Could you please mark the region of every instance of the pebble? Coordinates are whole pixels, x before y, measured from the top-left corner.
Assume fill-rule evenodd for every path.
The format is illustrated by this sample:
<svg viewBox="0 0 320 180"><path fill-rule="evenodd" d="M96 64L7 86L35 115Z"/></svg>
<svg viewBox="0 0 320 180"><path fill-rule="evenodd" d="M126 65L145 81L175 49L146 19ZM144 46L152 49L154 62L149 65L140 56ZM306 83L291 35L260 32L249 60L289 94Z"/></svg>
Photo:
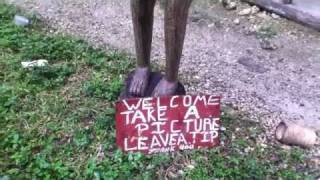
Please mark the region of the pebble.
<svg viewBox="0 0 320 180"><path fill-rule="evenodd" d="M252 15L251 14L248 18L249 22L252 24L254 24L256 21L256 17Z"/></svg>
<svg viewBox="0 0 320 180"><path fill-rule="evenodd" d="M256 33L257 29L255 26L250 26L252 27L246 28L244 33L249 36L250 35L254 35Z"/></svg>
<svg viewBox="0 0 320 180"><path fill-rule="evenodd" d="M237 19L234 19L233 23L234 21L234 24L239 25L240 23L240 19L239 18L235 18Z"/></svg>
<svg viewBox="0 0 320 180"><path fill-rule="evenodd" d="M227 5L229 6L224 7L228 10L235 10L237 8L237 4L234 2L230 2L231 3Z"/></svg>
<svg viewBox="0 0 320 180"><path fill-rule="evenodd" d="M280 16L274 13L273 14L272 12L271 17L275 19L279 19L280 17Z"/></svg>
<svg viewBox="0 0 320 180"><path fill-rule="evenodd" d="M251 10L253 10L251 8L247 8L242 10L238 13L238 15L243 16L245 16L251 14Z"/></svg>
<svg viewBox="0 0 320 180"><path fill-rule="evenodd" d="M263 12L257 13L256 16L266 20L272 19L271 18L265 11Z"/></svg>
<svg viewBox="0 0 320 180"><path fill-rule="evenodd" d="M178 174L180 175L184 175L184 171L182 170L178 170Z"/></svg>
<svg viewBox="0 0 320 180"><path fill-rule="evenodd" d="M194 170L195 166L191 164L189 164L188 163L187 168L192 170L193 168Z"/></svg>
<svg viewBox="0 0 320 180"><path fill-rule="evenodd" d="M168 175L169 177L174 179L178 178L178 176L172 172L170 171L169 170Z"/></svg>
<svg viewBox="0 0 320 180"><path fill-rule="evenodd" d="M220 127L221 132L222 131L226 131L226 128L222 126L223 127Z"/></svg>
<svg viewBox="0 0 320 180"><path fill-rule="evenodd" d="M215 27L215 23L212 23L208 25L208 28L212 28Z"/></svg>
<svg viewBox="0 0 320 180"><path fill-rule="evenodd" d="M260 8L256 6L252 6L251 11L252 16L253 15L258 13L260 10Z"/></svg>
<svg viewBox="0 0 320 180"><path fill-rule="evenodd" d="M237 7L237 3L229 0L223 0L222 3L225 8L225 9L230 10L235 10Z"/></svg>
<svg viewBox="0 0 320 180"><path fill-rule="evenodd" d="M264 39L260 41L260 45L262 49L267 50L274 50L278 49L278 46L270 41L271 40Z"/></svg>

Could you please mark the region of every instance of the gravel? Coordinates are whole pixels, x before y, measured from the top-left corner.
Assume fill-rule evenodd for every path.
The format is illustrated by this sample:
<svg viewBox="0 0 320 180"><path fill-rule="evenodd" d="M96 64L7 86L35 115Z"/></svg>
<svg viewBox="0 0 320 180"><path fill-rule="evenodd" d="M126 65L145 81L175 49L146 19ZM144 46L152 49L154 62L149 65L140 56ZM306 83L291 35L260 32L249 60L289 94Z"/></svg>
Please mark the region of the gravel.
<svg viewBox="0 0 320 180"><path fill-rule="evenodd" d="M197 1L193 6L188 27L180 73L181 79L185 84L190 94L206 93L223 95L223 104L229 105L246 114L252 121L260 121L269 130L267 135L272 136L274 128L280 121L289 120L320 130L320 33L280 18L265 18L265 13L255 12L255 16L250 16L250 22L247 16L239 16L237 13L249 8L251 14L250 6L241 4L237 5L237 11L227 11L219 5L210 4L205 1ZM130 9L128 0L22 0L9 0L25 9L38 15L49 23L48 24L58 32L62 32L79 36L98 46L103 46L107 49L118 49L134 54L134 45ZM164 67L164 59L163 13L158 5L155 14L155 20L152 57L154 62L158 63L160 67ZM258 24L276 24L277 30L277 35L272 42L276 43L278 48L272 51L267 51L261 48L259 39L254 35L254 30L250 33L246 33ZM233 21L238 17L242 25L236 25Z"/></svg>

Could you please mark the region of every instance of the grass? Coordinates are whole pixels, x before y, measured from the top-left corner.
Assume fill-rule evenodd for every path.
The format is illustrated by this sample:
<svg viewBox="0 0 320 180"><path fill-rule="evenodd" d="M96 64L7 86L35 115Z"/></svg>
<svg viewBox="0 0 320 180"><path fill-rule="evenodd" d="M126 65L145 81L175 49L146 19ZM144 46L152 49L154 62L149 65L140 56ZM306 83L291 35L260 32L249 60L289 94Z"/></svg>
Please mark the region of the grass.
<svg viewBox="0 0 320 180"><path fill-rule="evenodd" d="M263 24L262 26L258 28L256 34L257 38L262 39L271 39L276 37L278 33L277 34L277 29L275 24Z"/></svg>
<svg viewBox="0 0 320 180"><path fill-rule="evenodd" d="M147 156L140 154L125 154L118 150L115 144L114 104L122 87L123 78L133 67L133 59L119 52L106 52L93 48L82 40L64 36L47 34L44 29L40 28L36 20L31 26L23 28L15 26L12 22L12 18L18 11L15 7L0 3L0 135L0 179L132 179L177 179L181 178L190 179L210 179L214 178L231 179L261 179L270 178L295 179L308 178L307 169L303 150L294 148L289 152L275 146L263 146L257 142L263 131L258 124L225 115L221 118L226 129L222 136L224 145L215 149L207 150L180 152ZM49 66L43 68L23 69L20 63L25 60L45 59L49 60Z"/></svg>

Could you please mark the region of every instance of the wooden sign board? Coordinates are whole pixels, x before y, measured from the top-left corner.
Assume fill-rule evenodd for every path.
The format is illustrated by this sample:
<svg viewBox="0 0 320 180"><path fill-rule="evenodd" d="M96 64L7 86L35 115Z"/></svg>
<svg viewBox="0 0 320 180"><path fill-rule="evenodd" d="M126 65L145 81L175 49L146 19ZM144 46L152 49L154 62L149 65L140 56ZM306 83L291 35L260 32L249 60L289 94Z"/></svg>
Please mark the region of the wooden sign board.
<svg viewBox="0 0 320 180"><path fill-rule="evenodd" d="M220 113L220 97L207 95L191 96L178 96L155 98L130 99L119 101L116 105L116 132L117 144L124 152L140 152L145 154L149 154L165 152L171 152L179 150L206 148L214 147L219 145Z"/></svg>

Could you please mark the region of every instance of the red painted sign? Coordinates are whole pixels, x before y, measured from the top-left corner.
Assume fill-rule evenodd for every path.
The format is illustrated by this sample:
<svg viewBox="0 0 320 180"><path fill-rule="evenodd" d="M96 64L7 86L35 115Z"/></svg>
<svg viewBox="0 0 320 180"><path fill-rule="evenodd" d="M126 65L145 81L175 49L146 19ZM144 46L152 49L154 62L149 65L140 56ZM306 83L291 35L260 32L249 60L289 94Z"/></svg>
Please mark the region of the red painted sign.
<svg viewBox="0 0 320 180"><path fill-rule="evenodd" d="M127 152L141 152L146 154L150 154L164 152L170 152L180 150L206 148L214 147L219 145L220 113L220 97L207 95L191 96L179 96L155 98L130 99L119 101L116 105L116 129L117 145L123 150Z"/></svg>

